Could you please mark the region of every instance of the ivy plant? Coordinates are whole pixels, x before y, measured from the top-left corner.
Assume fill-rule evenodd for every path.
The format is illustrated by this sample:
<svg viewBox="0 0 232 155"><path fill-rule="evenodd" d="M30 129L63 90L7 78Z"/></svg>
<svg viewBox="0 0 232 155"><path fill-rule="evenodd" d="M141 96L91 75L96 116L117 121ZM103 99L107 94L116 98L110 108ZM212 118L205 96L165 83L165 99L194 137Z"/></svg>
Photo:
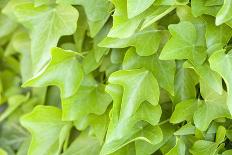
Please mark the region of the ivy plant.
<svg viewBox="0 0 232 155"><path fill-rule="evenodd" d="M0 0L0 148L0 155L162 155L232 155L232 0Z"/></svg>

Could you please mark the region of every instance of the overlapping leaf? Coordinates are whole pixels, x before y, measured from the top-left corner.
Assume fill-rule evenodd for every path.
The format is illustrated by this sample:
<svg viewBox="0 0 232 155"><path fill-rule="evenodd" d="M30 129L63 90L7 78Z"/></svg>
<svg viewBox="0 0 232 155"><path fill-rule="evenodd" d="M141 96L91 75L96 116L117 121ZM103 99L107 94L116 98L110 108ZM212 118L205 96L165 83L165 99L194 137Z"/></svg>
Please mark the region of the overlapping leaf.
<svg viewBox="0 0 232 155"><path fill-rule="evenodd" d="M17 5L15 9L15 13L19 21L26 27L30 30L31 44L31 50L33 69L36 74L47 62L50 58L50 54L49 52L52 47L56 46L60 37L64 35L70 35L75 32L77 19L78 19L78 11L70 5L57 5L54 7L49 7L44 5L39 7L35 7L32 2L27 4Z"/></svg>

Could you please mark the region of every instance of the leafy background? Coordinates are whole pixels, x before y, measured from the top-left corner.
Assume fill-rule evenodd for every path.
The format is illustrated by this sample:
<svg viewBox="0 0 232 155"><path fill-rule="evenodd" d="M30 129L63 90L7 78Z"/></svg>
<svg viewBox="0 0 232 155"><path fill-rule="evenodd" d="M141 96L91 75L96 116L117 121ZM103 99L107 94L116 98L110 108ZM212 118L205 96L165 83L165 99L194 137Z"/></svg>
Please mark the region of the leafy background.
<svg viewBox="0 0 232 155"><path fill-rule="evenodd" d="M90 155L136 155L162 154L169 155L232 155L232 127L231 123L232 105L232 0L87 0L0 0L0 134L0 155Z"/></svg>

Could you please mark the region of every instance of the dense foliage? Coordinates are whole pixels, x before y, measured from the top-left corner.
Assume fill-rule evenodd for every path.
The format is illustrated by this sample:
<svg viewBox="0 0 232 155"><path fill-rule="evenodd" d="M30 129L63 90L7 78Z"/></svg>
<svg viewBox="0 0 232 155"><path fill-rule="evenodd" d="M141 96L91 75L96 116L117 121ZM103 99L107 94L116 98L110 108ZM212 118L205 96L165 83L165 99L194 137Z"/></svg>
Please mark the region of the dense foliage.
<svg viewBox="0 0 232 155"><path fill-rule="evenodd" d="M163 155L232 155L232 38L232 0L85 0L0 0L0 150L0 155L108 155Z"/></svg>

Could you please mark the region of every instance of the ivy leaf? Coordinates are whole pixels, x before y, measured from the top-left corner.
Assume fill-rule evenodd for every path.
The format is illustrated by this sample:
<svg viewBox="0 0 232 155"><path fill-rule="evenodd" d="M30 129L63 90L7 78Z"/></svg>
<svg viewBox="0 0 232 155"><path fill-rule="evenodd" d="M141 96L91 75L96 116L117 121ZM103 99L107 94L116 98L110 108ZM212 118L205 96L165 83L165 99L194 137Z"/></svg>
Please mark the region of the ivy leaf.
<svg viewBox="0 0 232 155"><path fill-rule="evenodd" d="M127 7L128 17L129 19L134 17L138 15L143 12L153 4L155 0L141 0L143 1L139 0L127 0Z"/></svg>
<svg viewBox="0 0 232 155"><path fill-rule="evenodd" d="M76 9L69 5L56 5L53 7L49 7L44 5L42 6L36 7L31 3L26 3L28 4L16 5L15 12L18 19L24 26L30 30L31 44L31 48L32 64L34 69L34 73L38 73L39 70L49 61L50 57L50 48L55 47L60 37L65 35L69 35L75 32L76 27L76 23L79 15Z"/></svg>
<svg viewBox="0 0 232 155"><path fill-rule="evenodd" d="M219 94L222 94L223 90L222 85L222 79L219 74L214 71L212 71L208 63L205 63L201 65L193 65L187 61L187 62L184 63L184 67L189 68L193 68L197 74L198 74L200 79L202 83L204 83L208 84L209 87Z"/></svg>
<svg viewBox="0 0 232 155"><path fill-rule="evenodd" d="M176 135L186 135L195 134L195 130L196 130L195 126L194 126L190 123L188 123L184 125L173 134Z"/></svg>
<svg viewBox="0 0 232 155"><path fill-rule="evenodd" d="M122 38L124 39L106 37L102 42L100 42L99 46L110 48L123 48L127 47L132 46L136 48L136 52L141 56L148 56L154 54L158 50L161 39L161 32L160 30L152 29L146 29L148 30L144 30L137 33L128 38ZM145 44L141 44L141 41L143 41L146 39L149 40L143 43Z"/></svg>
<svg viewBox="0 0 232 155"><path fill-rule="evenodd" d="M196 74L191 70L187 68L183 68L183 62L178 62L177 65L176 73L175 77L174 88L174 97L172 97L173 103L175 104L187 99L190 99L195 98L196 94L195 86L198 82L198 78Z"/></svg>
<svg viewBox="0 0 232 155"><path fill-rule="evenodd" d="M100 153L100 150L101 146L97 138L91 135L88 131L84 131L72 142L70 146L62 155L67 155L74 154L79 155L86 154L91 155L95 155Z"/></svg>
<svg viewBox="0 0 232 155"><path fill-rule="evenodd" d="M229 41L232 35L232 29L228 26L225 24L220 25L218 26L214 25L214 20L216 19L208 17L207 19L205 16L204 20L205 19L207 23L206 30L206 35L205 33L206 39L207 48L207 53L210 55L217 50L219 50L223 48ZM224 33L225 32L227 33Z"/></svg>
<svg viewBox="0 0 232 155"><path fill-rule="evenodd" d="M15 95L8 98L8 107L0 116L0 121L3 121L5 119L12 113L22 104L28 100L29 96L29 93L27 96L19 95Z"/></svg>
<svg viewBox="0 0 232 155"><path fill-rule="evenodd" d="M57 3L66 4L79 5L83 6L84 9L87 17L87 21L89 26L90 32L90 36L93 37L98 33L107 21L112 11L113 7L109 0L87 0L89 1L83 0L57 0Z"/></svg>
<svg viewBox="0 0 232 155"><path fill-rule="evenodd" d="M147 101L153 105L155 105L154 106L158 104L159 96L159 87L157 82L153 75L148 71L144 69L136 69L132 70L123 70L115 72L110 76L109 81L111 83L120 85L124 87L123 97L122 101L122 105L126 108L122 108L121 115L122 119L124 119L131 116L138 108L141 102L146 101ZM136 98L132 97L136 95Z"/></svg>
<svg viewBox="0 0 232 155"><path fill-rule="evenodd" d="M60 152L62 148L63 143L66 137L69 133L70 127L71 129L71 125L69 122L65 122L61 120L61 110L55 107L47 106L37 106L31 113L27 114L21 118L21 124L31 132L32 138L30 146L28 153L30 155L58 155Z"/></svg>
<svg viewBox="0 0 232 155"><path fill-rule="evenodd" d="M230 0L224 0L224 4L223 5L219 11L216 16L216 25L221 25L223 23L227 22L232 19L232 1Z"/></svg>
<svg viewBox="0 0 232 155"><path fill-rule="evenodd" d="M175 62L171 60L159 60L158 55L159 54L155 54L151 56L140 56L135 53L135 49L134 48L130 48L126 53L124 57L123 64L122 64L123 69L134 69L145 68L152 72L158 82L160 87L164 88L166 90L172 95L174 94L174 88L175 68Z"/></svg>
<svg viewBox="0 0 232 155"><path fill-rule="evenodd" d="M178 155L176 154L181 155L185 155L185 150L186 148L184 142L180 139L176 139L176 145L167 153L164 155Z"/></svg>
<svg viewBox="0 0 232 155"><path fill-rule="evenodd" d="M198 109L195 111L193 119L194 119L195 126L202 131L206 131L209 125L214 119L226 117L226 118L230 118L230 114L228 109L226 105L226 99L227 95L224 91L221 95L212 90L209 86L201 82L200 88L201 94L204 99L205 102L199 105Z"/></svg>
<svg viewBox="0 0 232 155"><path fill-rule="evenodd" d="M206 57L205 49L202 43L198 43L199 37L198 39L197 32L195 27L192 23L185 21L183 21L178 24L172 25L169 26L169 30L172 36L170 40L167 42L162 51L160 55L160 59L163 60L177 59L179 60L186 59L190 60L193 64L202 64Z"/></svg>
<svg viewBox="0 0 232 155"><path fill-rule="evenodd" d="M3 155L7 155L7 152L1 148L0 149L0 154Z"/></svg>
<svg viewBox="0 0 232 155"><path fill-rule="evenodd" d="M29 80L24 83L23 86L24 87L32 86L37 87L42 87L50 85L55 85L59 87L61 91L62 96L66 98L67 97L74 95L77 91L83 78L83 73L82 68L76 57L78 56L78 53L72 51L66 50L64 50L60 48L53 48L51 51L51 56L52 56L51 60L47 66L37 75L36 75ZM76 73L75 75L72 73Z"/></svg>
<svg viewBox="0 0 232 155"><path fill-rule="evenodd" d="M209 60L210 64L210 67L215 71L219 73L225 81L227 86L228 94L227 101L227 105L230 112L232 115L232 94L230 89L232 88L232 82L231 84L232 78L232 77L230 73L227 71L231 69L232 59L232 50L225 54L225 50L219 50L212 55Z"/></svg>
<svg viewBox="0 0 232 155"><path fill-rule="evenodd" d="M103 114L110 103L111 101L111 97L107 94L106 94L104 90L104 86L103 85L83 86L80 86L79 90L72 96L68 98L63 99L62 103L63 111L63 117L62 115L63 120L71 121L72 120L76 120L77 122L81 122L83 118L90 114L95 114L99 115Z"/></svg>
<svg viewBox="0 0 232 155"><path fill-rule="evenodd" d="M198 106L199 102L201 102L201 101L193 99L189 99L191 100L185 100L179 103L175 106L175 109L170 119L170 123L179 123L186 120L187 121L191 121L193 117L194 113L196 110Z"/></svg>
<svg viewBox="0 0 232 155"><path fill-rule="evenodd" d="M150 129L147 127L147 123L138 122L143 120L154 126L159 122L160 117L161 113L161 109L158 103L159 89L156 81L152 74L148 71L143 69L135 69L133 70L122 70L114 73L110 76L109 81L111 84L106 87L108 92L112 96L113 100L113 108L111 112L110 119L110 123L106 139L102 152L106 153L110 153L120 148L126 144L141 136L136 136L136 133L144 132L140 129ZM121 87L124 87L123 92Z"/></svg>
<svg viewBox="0 0 232 155"><path fill-rule="evenodd" d="M217 150L218 144L213 142L203 140L200 140L196 141L193 145L193 146L190 150L190 152L194 155L213 155L215 154Z"/></svg>

